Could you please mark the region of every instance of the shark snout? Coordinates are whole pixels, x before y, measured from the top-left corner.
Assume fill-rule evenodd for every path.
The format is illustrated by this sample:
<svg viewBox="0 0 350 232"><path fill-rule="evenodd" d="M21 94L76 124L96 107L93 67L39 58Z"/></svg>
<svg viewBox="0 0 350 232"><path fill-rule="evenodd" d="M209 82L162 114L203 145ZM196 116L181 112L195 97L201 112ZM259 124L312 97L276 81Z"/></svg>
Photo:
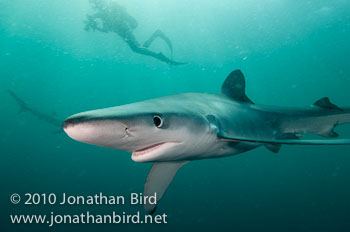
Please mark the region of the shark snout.
<svg viewBox="0 0 350 232"><path fill-rule="evenodd" d="M85 112L68 117L63 123L63 128L66 134L73 139L82 142L96 145L101 146L114 148L116 145L125 143L125 139L127 136L126 126L118 120L110 117L106 117L96 113Z"/></svg>

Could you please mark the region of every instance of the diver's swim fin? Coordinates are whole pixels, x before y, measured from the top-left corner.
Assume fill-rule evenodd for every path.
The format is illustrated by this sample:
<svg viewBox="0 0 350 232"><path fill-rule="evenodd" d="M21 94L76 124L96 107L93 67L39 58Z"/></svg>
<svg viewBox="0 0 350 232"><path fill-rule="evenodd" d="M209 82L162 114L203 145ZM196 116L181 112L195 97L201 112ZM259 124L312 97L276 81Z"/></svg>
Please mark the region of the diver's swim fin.
<svg viewBox="0 0 350 232"><path fill-rule="evenodd" d="M156 30L151 36L149 39L144 42L143 47L147 48L152 44L154 40L158 37L164 40L165 42L168 46L171 52L171 58L173 58L173 47L171 42L169 38L160 30Z"/></svg>

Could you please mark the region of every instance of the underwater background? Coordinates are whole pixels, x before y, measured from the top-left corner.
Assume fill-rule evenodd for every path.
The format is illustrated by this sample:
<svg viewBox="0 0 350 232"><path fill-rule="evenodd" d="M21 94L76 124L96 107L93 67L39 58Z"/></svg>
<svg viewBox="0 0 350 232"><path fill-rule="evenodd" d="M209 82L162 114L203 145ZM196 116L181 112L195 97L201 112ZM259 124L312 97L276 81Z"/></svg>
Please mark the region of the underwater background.
<svg viewBox="0 0 350 232"><path fill-rule="evenodd" d="M350 0L315 0L305 1L283 0L222 0L218 1L202 0L117 0L138 21L138 27L133 31L138 41L143 42L157 29L163 30L173 44L173 60L188 63L184 65L169 65L156 59L133 52L117 34L84 30L84 23L92 5L86 0L0 0L0 86L1 108L0 123L1 231L198 231L350 231L350 148L346 146L284 146L278 155L262 147L246 153L221 159L203 160L187 164L177 174L158 206L157 213L168 213L168 224L102 224L77 225L61 224L50 228L46 225L27 224L15 225L10 223L9 214L44 214L52 211L70 214L88 210L100 214L113 211L142 212L142 206L86 206L12 205L9 199L12 193L68 193L72 195L87 195L101 192L106 195L128 195L132 192L143 192L144 181L152 164L136 163L130 159L131 153L79 143L69 138L60 128L27 112L20 112L20 107L8 91L12 91L31 107L62 121L68 116L83 111L114 106L177 93L190 92L218 93L225 78L233 69L241 69L246 76L247 94L256 104L300 107L310 105L326 95L338 106L350 106ZM169 49L163 41L157 40L151 45L151 49L170 57ZM342 137L350 137L350 126L345 125L336 129Z"/></svg>

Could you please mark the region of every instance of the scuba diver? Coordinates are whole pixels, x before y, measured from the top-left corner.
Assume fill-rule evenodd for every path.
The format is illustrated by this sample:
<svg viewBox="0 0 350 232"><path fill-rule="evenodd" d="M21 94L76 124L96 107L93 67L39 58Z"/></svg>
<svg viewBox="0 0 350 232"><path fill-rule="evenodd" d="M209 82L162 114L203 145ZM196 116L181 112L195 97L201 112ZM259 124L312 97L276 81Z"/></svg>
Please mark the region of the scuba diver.
<svg viewBox="0 0 350 232"><path fill-rule="evenodd" d="M138 25L137 21L131 16L127 13L125 8L121 6L117 3L112 1L106 2L102 0L90 0L90 2L93 6L95 13L91 15L87 15L87 21L85 21L85 30L89 31L91 28L94 32L96 30L104 33L113 32L119 35L128 45L131 49L133 51L140 54L153 57L161 61L171 65L181 65L186 63L177 62L167 57L161 52L157 53L148 49L149 47L156 38L159 38L165 41L169 48L172 56L172 44L169 38L160 30L156 30L148 40L141 46L134 36L133 31Z"/></svg>

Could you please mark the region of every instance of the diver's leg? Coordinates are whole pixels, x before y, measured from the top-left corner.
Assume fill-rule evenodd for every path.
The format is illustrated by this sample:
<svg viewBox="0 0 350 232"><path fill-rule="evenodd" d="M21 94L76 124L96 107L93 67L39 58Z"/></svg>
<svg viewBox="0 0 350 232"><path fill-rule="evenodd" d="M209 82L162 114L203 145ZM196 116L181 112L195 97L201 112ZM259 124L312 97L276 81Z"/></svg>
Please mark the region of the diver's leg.
<svg viewBox="0 0 350 232"><path fill-rule="evenodd" d="M170 40L162 31L158 30L156 30L151 36L149 39L144 42L143 47L147 48L152 44L154 40L158 37L164 40L168 46L171 52L171 58L173 55L173 49L172 44Z"/></svg>
<svg viewBox="0 0 350 232"><path fill-rule="evenodd" d="M157 53L152 51L147 48L140 46L140 45L133 34L131 33L133 32L123 33L124 40L129 46L131 49L133 51L140 54L150 56L155 58L161 61L171 65L181 65L186 63L182 63L174 61L170 59L161 53Z"/></svg>
<svg viewBox="0 0 350 232"><path fill-rule="evenodd" d="M125 40L126 42L132 50L133 51L137 53L155 58L161 61L171 65L182 65L186 63L177 62L170 59L161 53L162 52L158 53L154 52L144 47L139 46L138 43L133 43L136 41L126 40Z"/></svg>

